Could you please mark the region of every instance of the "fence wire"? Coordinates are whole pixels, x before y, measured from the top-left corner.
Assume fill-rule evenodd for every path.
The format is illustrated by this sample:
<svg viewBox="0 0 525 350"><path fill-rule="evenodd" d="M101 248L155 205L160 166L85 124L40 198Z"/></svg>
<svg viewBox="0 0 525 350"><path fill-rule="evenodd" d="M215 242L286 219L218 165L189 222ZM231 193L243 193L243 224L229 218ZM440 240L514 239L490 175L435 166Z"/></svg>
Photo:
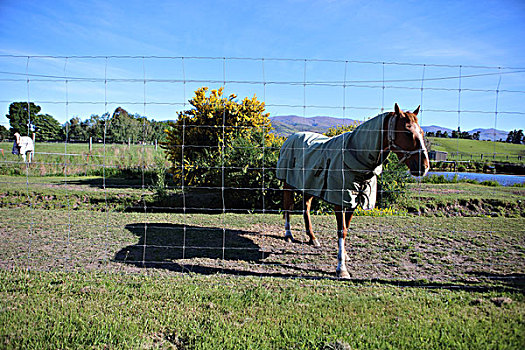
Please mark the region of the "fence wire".
<svg viewBox="0 0 525 350"><path fill-rule="evenodd" d="M308 245L301 215L293 215L293 231L297 241L292 244L285 243L280 204L274 200L282 187L269 180L278 168L265 162L280 149L262 142L262 146L236 146L237 150L257 152L263 161L246 166L228 163L225 158L226 142L213 146L187 143L185 137L191 130L210 129L225 140L231 130L242 131L251 127L226 125L226 108L222 109L222 125L172 125L180 130L183 142L177 150L183 162L170 170L180 173L166 183L158 181L171 164L165 160L164 150L148 139L147 117L157 120L175 120L178 112L194 108L187 101L199 87L224 88L226 96L235 93L240 98L258 96L271 116L296 115L304 118L325 115L362 122L392 108L396 101L404 109L413 109L421 104L420 125L427 125L427 121L457 126L457 131L478 128L492 129L493 152L475 152L463 149L459 137L450 163L432 160L433 165L453 166L453 172L476 161L490 160L523 166L522 153L496 150L497 127L510 128L522 123L525 67L464 66L371 61L269 58L123 56L30 56L0 55L0 87L4 91L0 103L7 108L14 101L34 103L64 123L65 141L53 145L39 142L37 134L33 163L28 164L11 155L9 143L3 142L0 185L3 189L0 267L75 271L96 270L131 273L158 271L286 277L330 278L335 270L337 250L335 220L327 215L327 207L319 207L313 227L323 243L319 250ZM409 188L417 204L408 211L378 211L380 216L356 216L352 222L348 240L348 266L355 279L422 279L471 280L484 275L502 276L525 272L525 236L522 218L480 218L473 223L445 203L430 216L421 209L428 199L428 189L419 178ZM75 117L86 118L92 115L110 116L117 107L142 114L141 138L123 145L111 143L106 122L100 143L89 145L70 141L70 120ZM191 168L184 162L195 152L204 150L220 156L220 162L203 166L202 173L217 174L214 184L202 184L187 177ZM455 203L481 211L478 197L487 195L487 189L471 187L467 198L462 188L437 190L457 194ZM260 176L259 186L241 186L228 180L229 174L243 172ZM255 206L243 207L245 198L260 198ZM305 124L296 125L295 131L309 131L316 126ZM299 202L292 214L304 214L304 203ZM455 213L450 217L436 217L441 211ZM377 197L389 196L389 190L380 189ZM523 196L523 191L517 187L515 194ZM502 215L495 212L485 212L489 216ZM27 134L33 134L29 120ZM1 125L10 128L4 118Z"/></svg>

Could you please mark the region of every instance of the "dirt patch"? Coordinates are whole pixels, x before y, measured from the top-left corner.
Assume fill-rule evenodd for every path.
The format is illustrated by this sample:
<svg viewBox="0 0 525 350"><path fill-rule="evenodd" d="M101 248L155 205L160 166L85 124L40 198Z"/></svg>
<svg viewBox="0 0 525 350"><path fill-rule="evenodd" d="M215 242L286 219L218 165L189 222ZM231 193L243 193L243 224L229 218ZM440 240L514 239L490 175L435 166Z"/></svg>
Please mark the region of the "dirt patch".
<svg viewBox="0 0 525 350"><path fill-rule="evenodd" d="M28 215L32 220L32 226L21 225L15 217L4 216L5 225L0 228L0 268L24 267L49 270L105 271L123 273L154 273L167 274L194 273L210 275L219 273L250 276L296 278L334 278L337 262L337 235L332 217L314 216L314 227L321 244L320 249L309 245L298 216L294 216L292 228L296 241L288 244L283 238L283 228L278 215L257 216L249 215L177 215L120 213L70 212L63 216L58 215L50 216L49 211L33 209ZM484 281L525 287L525 237L518 233L524 219L511 219L512 226L500 219L482 218L372 218L358 217L353 220L347 242L348 268L353 280L382 280L480 283Z"/></svg>

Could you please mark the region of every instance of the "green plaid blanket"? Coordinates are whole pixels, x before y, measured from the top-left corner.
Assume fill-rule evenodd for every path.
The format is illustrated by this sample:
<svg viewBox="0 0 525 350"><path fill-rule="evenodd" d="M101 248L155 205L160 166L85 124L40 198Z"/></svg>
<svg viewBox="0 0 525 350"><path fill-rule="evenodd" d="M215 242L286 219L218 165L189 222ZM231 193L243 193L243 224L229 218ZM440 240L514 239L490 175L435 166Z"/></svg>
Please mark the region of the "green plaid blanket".
<svg viewBox="0 0 525 350"><path fill-rule="evenodd" d="M348 132L332 138L319 134L310 132L300 132L289 137L284 143L281 149L276 171L277 177L296 189L342 207L354 209L359 206L366 210L374 208L376 202L377 184L377 177L382 171L382 162L381 155L383 122L388 113L383 113L358 126L353 132Z"/></svg>

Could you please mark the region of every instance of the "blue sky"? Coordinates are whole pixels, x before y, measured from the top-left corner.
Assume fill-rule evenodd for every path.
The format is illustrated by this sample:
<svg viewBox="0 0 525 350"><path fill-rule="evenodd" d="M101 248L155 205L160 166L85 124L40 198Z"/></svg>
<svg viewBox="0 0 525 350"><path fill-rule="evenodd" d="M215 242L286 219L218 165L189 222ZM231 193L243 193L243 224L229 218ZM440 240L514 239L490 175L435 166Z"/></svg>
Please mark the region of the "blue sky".
<svg viewBox="0 0 525 350"><path fill-rule="evenodd" d="M8 126L6 115L10 101L33 101L62 123L74 116L86 119L92 114L111 112L118 106L159 120L173 119L198 86L218 87L227 81L226 91L243 97L255 94L266 102L272 115L294 114L308 116L323 115L362 119L392 108L394 101L407 110L422 104L422 124L469 130L479 127L509 130L525 126L525 1L298 1L50 1L0 0L0 65L0 124ZM230 57L254 58L249 60L195 59L190 57ZM167 58L140 58L160 55ZM96 58L81 58L77 56L100 56ZM106 56L139 56L120 58ZM275 60L288 57L296 60Z"/></svg>

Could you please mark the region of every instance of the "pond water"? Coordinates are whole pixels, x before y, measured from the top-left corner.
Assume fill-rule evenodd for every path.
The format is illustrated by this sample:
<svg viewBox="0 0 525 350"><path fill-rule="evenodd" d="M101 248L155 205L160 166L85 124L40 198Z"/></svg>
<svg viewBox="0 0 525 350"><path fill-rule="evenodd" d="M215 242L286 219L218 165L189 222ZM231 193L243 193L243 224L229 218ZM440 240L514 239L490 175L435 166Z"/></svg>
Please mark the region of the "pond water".
<svg viewBox="0 0 525 350"><path fill-rule="evenodd" d="M479 182L492 180L496 181L501 185L506 186L510 186L519 183L525 183L525 175L516 175L494 174L479 173L459 172L456 173L452 172L428 172L427 176L436 175L442 175L446 178L450 180L457 174L459 179L467 179L474 180Z"/></svg>

